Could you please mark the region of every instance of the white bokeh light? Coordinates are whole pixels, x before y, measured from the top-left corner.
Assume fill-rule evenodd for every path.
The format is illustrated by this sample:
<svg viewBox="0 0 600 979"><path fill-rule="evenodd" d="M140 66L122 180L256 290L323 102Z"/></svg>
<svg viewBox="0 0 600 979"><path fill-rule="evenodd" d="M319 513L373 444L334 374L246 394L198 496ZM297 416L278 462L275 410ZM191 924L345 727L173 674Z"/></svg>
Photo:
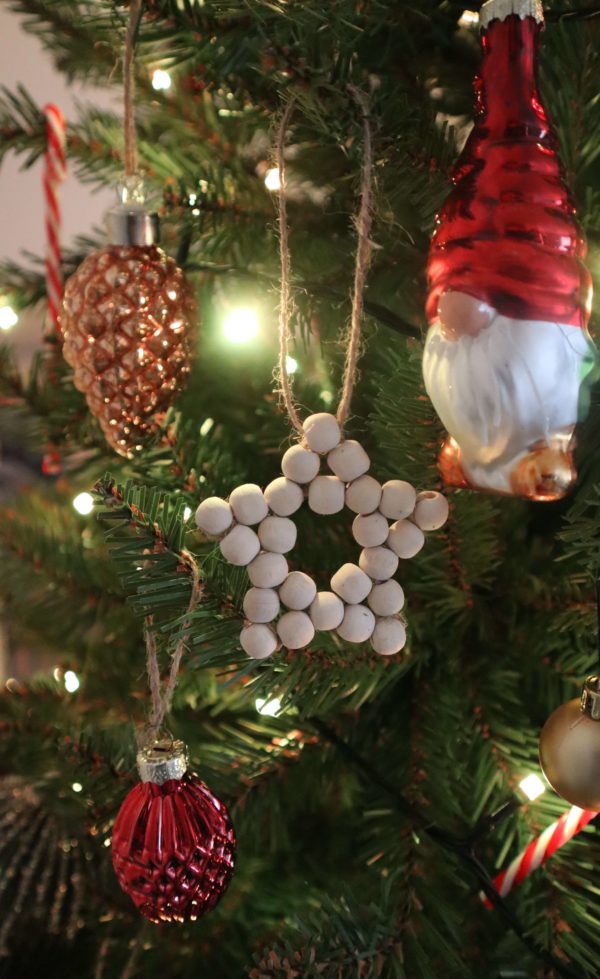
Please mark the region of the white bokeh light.
<svg viewBox="0 0 600 979"><path fill-rule="evenodd" d="M280 191L281 185L279 168L275 167L267 170L264 179L266 189L272 192Z"/></svg>
<svg viewBox="0 0 600 979"><path fill-rule="evenodd" d="M6 331L10 329L18 323L18 316L10 305L5 305L0 307L0 329Z"/></svg>
<svg viewBox="0 0 600 979"><path fill-rule="evenodd" d="M531 773L520 781L519 787L529 800L533 801L545 792L545 785L541 778L536 773Z"/></svg>
<svg viewBox="0 0 600 979"><path fill-rule="evenodd" d="M225 338L232 343L237 344L242 344L247 343L256 338L259 332L259 322L256 310L250 307L239 307L230 311L225 318L223 325L223 330Z"/></svg>
<svg viewBox="0 0 600 979"><path fill-rule="evenodd" d="M280 699L275 697L276 698L269 699L257 698L255 702L255 706L258 713L267 716L276 716L279 714L281 707L281 703Z"/></svg>
<svg viewBox="0 0 600 979"><path fill-rule="evenodd" d="M154 69L152 76L152 86L155 91L167 91L171 86L171 78L169 73L162 69Z"/></svg>
<svg viewBox="0 0 600 979"><path fill-rule="evenodd" d="M64 675L64 684L65 688L69 693L73 693L79 689L80 683L79 679L76 673L71 670L67 670Z"/></svg>
<svg viewBox="0 0 600 979"><path fill-rule="evenodd" d="M84 492L77 495L72 502L75 509L78 513L85 516L92 512L94 504L93 498L91 494L86 492Z"/></svg>

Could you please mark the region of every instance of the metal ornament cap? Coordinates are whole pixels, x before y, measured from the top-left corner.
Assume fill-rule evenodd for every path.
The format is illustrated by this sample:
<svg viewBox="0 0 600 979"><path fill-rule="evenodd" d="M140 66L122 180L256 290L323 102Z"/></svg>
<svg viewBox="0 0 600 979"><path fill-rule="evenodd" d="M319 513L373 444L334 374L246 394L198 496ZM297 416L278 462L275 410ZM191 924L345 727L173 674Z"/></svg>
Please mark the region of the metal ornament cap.
<svg viewBox="0 0 600 979"><path fill-rule="evenodd" d="M107 214L107 224L109 241L110 245L125 246L150 246L158 244L160 239L159 214L147 210L143 204L128 202L112 208Z"/></svg>
<svg viewBox="0 0 600 979"><path fill-rule="evenodd" d="M161 785L170 780L180 780L187 771L188 766L187 749L182 741L163 740L155 742L143 748L138 752L136 760L141 782L151 782L157 785Z"/></svg>
<svg viewBox="0 0 600 979"><path fill-rule="evenodd" d="M480 30L484 30L492 20L503 20L512 15L516 15L521 19L532 17L539 23L544 23L543 6L541 0L489 0L481 6L479 17Z"/></svg>
<svg viewBox="0 0 600 979"><path fill-rule="evenodd" d="M600 675L592 675L586 678L582 691L580 706L582 712L595 721L600 721Z"/></svg>

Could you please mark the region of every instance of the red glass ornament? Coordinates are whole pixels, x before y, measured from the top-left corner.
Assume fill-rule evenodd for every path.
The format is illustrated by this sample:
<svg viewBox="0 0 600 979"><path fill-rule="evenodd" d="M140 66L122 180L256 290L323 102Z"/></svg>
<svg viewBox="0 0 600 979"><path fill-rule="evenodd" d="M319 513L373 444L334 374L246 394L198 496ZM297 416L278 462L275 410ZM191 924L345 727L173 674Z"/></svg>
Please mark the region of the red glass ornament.
<svg viewBox="0 0 600 979"><path fill-rule="evenodd" d="M454 188L438 215L428 262L429 292L426 311L430 320L437 318L440 297L448 290L462 292L484 301L505 316L586 326L591 310L591 277L583 262L587 246L576 221L574 204L565 182L557 153L558 143L537 87L536 64L542 24L531 17L510 16L503 20L493 19L482 34L483 58L476 84L475 124L453 174Z"/></svg>
<svg viewBox="0 0 600 979"><path fill-rule="evenodd" d="M129 895L143 915L154 922L188 922L196 920L215 906L228 886L233 872L236 843L233 827L226 807L195 774L189 772L161 781L160 770L156 781L142 781L131 790L125 799L115 821L112 839L112 861L120 886ZM180 754L163 764L163 769L179 758Z"/></svg>
<svg viewBox="0 0 600 979"><path fill-rule="evenodd" d="M563 497L577 477L572 456L574 427L578 419L580 387L593 365L594 351L586 329L591 307L591 278L583 262L586 248L557 154L557 140L540 97L536 76L536 62L543 17L538 0L488 0L481 9L483 56L480 73L475 82L476 102L474 127L453 173L454 187L439 214L428 261L429 294L426 307L430 325L423 361L426 388L449 434L438 463L447 484L524 496L538 501Z"/></svg>

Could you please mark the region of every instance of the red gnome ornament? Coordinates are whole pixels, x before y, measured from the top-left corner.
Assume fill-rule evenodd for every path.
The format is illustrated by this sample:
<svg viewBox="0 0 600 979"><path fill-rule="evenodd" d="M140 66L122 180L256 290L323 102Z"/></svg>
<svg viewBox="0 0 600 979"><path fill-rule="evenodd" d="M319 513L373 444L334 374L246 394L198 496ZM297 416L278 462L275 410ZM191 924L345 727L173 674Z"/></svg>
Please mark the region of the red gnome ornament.
<svg viewBox="0 0 600 979"><path fill-rule="evenodd" d="M192 922L213 908L227 888L233 872L236 841L228 810L195 774L188 772L186 752L182 742L157 742L139 752L137 760L141 781L127 795L116 818L112 840L112 861L120 886L132 899L142 914L153 922Z"/></svg>
<svg viewBox="0 0 600 979"><path fill-rule="evenodd" d="M475 124L453 175L454 187L438 217L428 262L429 292L427 310L430 326L425 347L423 369L427 392L450 435L439 456L444 482L540 500L555 500L564 496L576 479L572 453L582 383L594 364L595 351L587 331L591 302L591 278L583 263L586 249L557 155L557 140L540 99L536 78L536 56L544 18L539 0L488 0L481 9L483 59L476 85Z"/></svg>

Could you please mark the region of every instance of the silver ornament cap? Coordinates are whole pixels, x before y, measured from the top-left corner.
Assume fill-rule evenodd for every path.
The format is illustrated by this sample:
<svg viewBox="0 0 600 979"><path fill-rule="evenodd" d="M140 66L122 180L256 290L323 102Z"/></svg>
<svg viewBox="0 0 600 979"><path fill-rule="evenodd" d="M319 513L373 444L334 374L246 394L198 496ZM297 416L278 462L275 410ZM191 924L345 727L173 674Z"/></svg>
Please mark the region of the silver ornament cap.
<svg viewBox="0 0 600 979"><path fill-rule="evenodd" d="M161 740L144 747L138 752L136 761L140 777L143 782L152 782L160 786L170 780L180 780L185 774L188 767L187 749L183 742L178 740Z"/></svg>
<svg viewBox="0 0 600 979"><path fill-rule="evenodd" d="M108 238L111 245L124 246L141 246L146 247L158 244L160 239L160 231L158 214L147 210L144 205L131 202L118 205L110 210L107 215Z"/></svg>
<svg viewBox="0 0 600 979"><path fill-rule="evenodd" d="M600 721L600 676L596 675L592 675L586 678L582 691L580 707L582 712L595 721Z"/></svg>
<svg viewBox="0 0 600 979"><path fill-rule="evenodd" d="M479 17L480 30L484 30L493 19L504 20L514 14L521 19L532 17L538 22L544 24L543 6L541 0L488 0L481 6Z"/></svg>

